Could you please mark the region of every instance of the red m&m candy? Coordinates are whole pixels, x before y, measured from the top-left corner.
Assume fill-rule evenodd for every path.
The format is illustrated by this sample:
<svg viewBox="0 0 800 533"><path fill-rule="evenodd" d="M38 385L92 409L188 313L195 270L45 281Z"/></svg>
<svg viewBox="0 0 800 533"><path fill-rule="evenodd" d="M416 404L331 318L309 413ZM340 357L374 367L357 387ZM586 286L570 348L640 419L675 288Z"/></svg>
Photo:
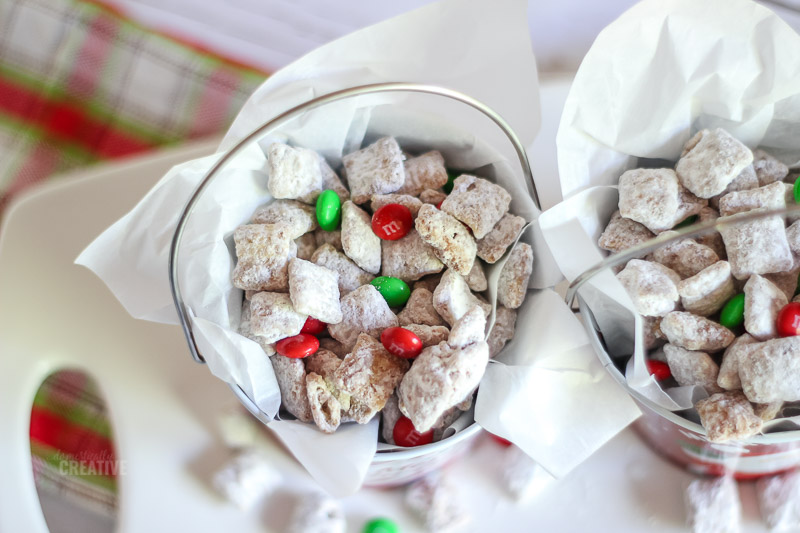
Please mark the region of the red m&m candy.
<svg viewBox="0 0 800 533"><path fill-rule="evenodd" d="M387 204L379 209L373 214L371 223L373 232L380 238L384 240L397 240L407 235L413 226L413 218L409 209L401 204Z"/></svg>
<svg viewBox="0 0 800 533"><path fill-rule="evenodd" d="M782 308L778 314L776 322L777 333L782 337L784 337L800 335L800 303L796 302L790 302Z"/></svg>
<svg viewBox="0 0 800 533"><path fill-rule="evenodd" d="M386 350L398 357L408 359L416 357L423 350L423 344L420 338L410 330L400 327L391 327L384 330L381 335L381 341Z"/></svg>
<svg viewBox="0 0 800 533"><path fill-rule="evenodd" d="M275 348L278 354L291 358L304 358L316 352L319 348L319 340L312 335L305 333L300 334L277 341Z"/></svg>
<svg viewBox="0 0 800 533"><path fill-rule="evenodd" d="M393 429L393 439L397 445L405 447L412 447L433 443L433 429L427 431L423 433L418 432L409 418L403 416L398 420Z"/></svg>
<svg viewBox="0 0 800 533"><path fill-rule="evenodd" d="M301 333L307 333L313 335L318 335L324 331L327 325L327 324L319 320L309 316L301 329Z"/></svg>
<svg viewBox="0 0 800 533"><path fill-rule="evenodd" d="M495 441L497 443L505 447L509 447L513 444L510 441L497 435L490 433L488 433L491 439Z"/></svg>
<svg viewBox="0 0 800 533"><path fill-rule="evenodd" d="M657 381L662 381L668 379L672 376L671 371L668 364L662 361L661 361L651 359L646 361L646 366L649 373L654 376Z"/></svg>

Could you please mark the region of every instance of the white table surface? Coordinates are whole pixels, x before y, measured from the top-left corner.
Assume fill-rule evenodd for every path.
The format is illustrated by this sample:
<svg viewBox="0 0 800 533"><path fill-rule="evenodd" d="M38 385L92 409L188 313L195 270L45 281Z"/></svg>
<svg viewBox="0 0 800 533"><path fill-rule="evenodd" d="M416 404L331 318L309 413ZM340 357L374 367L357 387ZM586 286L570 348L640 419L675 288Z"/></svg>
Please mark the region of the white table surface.
<svg viewBox="0 0 800 533"><path fill-rule="evenodd" d="M120 459L126 462L126 474L120 477L122 531L218 531L224 528L239 531L283 531L296 498L314 487L314 482L290 456L267 437L263 445L286 478L282 488L250 512L240 512L217 497L207 484L210 473L224 461L227 453L216 434L214 418L221 408L234 402L231 392L202 366L192 363L180 329L131 319L97 278L71 261L103 229L131 208L170 165L212 151L213 141L90 171L77 178L51 183L26 196L9 211L0 243L0 301L15 304L0 306L0 351L8 355L2 376L7 381L0 389L0 423L11 430L0 437L0 471L9 472L0 488L0 531L35 531L22 525L42 519L34 507L18 504L34 492L28 461L26 435L30 399L40 379L63 364L87 368L98 380L109 402ZM504 495L499 475L503 449L483 438L469 456L447 470L475 519L467 531L612 531L616 533L649 531L684 532L683 489L693 477L650 452L631 430L626 430L566 477L553 485L539 498L526 504L516 504ZM402 507L402 490L365 490L343 501L350 532L358 532L368 518L383 514L398 521L403 532L420 531L418 522ZM537 176L555 168L553 141L561 103L568 85L568 78L545 81L542 90L544 117L542 134L530 153ZM751 484L741 485L746 532L763 531Z"/></svg>

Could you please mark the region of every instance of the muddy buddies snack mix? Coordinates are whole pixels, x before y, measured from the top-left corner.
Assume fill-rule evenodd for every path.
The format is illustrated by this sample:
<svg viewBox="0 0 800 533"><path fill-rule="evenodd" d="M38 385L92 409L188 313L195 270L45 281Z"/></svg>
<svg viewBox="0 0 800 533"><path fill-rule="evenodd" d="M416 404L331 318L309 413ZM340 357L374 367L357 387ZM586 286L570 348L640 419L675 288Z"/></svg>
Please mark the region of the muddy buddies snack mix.
<svg viewBox="0 0 800 533"><path fill-rule="evenodd" d="M722 129L701 131L688 141L675 168L627 170L619 179L619 211L613 214L597 245L614 253L639 245L655 235L675 235L674 239L644 257L629 260L617 275L639 313L645 318L645 340L649 353L648 368L657 368L665 358L670 371L656 378L665 390L674 387L702 387L710 397L697 400L694 407L710 441L744 440L762 431L762 423L779 415L785 403L800 400L800 305L789 301L797 291L800 254L797 226L789 225L791 218L768 214L754 220L740 220L746 215L786 208L787 202L796 203L791 184L782 182L790 175L788 168L763 150L751 150ZM719 229L694 238L681 238L673 229L694 214L699 221L716 220Z"/></svg>
<svg viewBox="0 0 800 533"><path fill-rule="evenodd" d="M343 157L342 177L315 151L276 143L268 147L271 201L259 207L248 222L234 232L237 260L233 275L234 286L246 291L240 333L257 342L271 359L281 393L283 411L303 422L311 422L328 434L347 422L365 424L381 413L383 442L397 445L417 445L441 439L444 430L469 408L490 357L497 355L513 336L517 310L525 297L534 259L531 247L525 243L514 244L527 221L509 212L511 194L485 178L466 173L456 177L449 195L442 188L449 182L445 157L435 150L413 157L406 154L394 138L386 137ZM497 286L496 328L485 331L492 308L483 294L489 289L485 268L507 255ZM676 293L669 311L675 307Z"/></svg>

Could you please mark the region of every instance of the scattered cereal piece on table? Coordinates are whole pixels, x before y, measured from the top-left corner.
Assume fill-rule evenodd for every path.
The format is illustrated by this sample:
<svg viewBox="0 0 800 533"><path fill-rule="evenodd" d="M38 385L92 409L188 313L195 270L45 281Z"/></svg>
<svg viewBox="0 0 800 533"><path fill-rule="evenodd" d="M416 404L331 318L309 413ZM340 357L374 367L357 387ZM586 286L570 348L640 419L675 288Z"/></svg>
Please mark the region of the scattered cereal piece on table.
<svg viewBox="0 0 800 533"><path fill-rule="evenodd" d="M345 155L342 160L345 168L352 201L356 204L362 204L368 201L373 194L385 194L397 191L405 183L404 156L396 140L391 137L383 137L364 149Z"/></svg>
<svg viewBox="0 0 800 533"><path fill-rule="evenodd" d="M351 201L346 201L342 208L342 232L341 236L344 253L362 269L372 274L379 274L381 265L381 240L372 230L370 216Z"/></svg>
<svg viewBox="0 0 800 533"><path fill-rule="evenodd" d="M278 355L270 359L272 363L275 375L281 394L282 405L288 412L303 422L311 422L312 416L306 390L306 371L302 359L293 359Z"/></svg>
<svg viewBox="0 0 800 533"><path fill-rule="evenodd" d="M296 311L288 294L282 293L260 292L252 296L250 303L250 325L252 333L263 337L266 342L272 342L299 334L307 318L307 315Z"/></svg>
<svg viewBox="0 0 800 533"><path fill-rule="evenodd" d="M300 313L310 316L329 324L335 324L341 322L342 318L338 285L338 273L329 269L301 259L293 258L289 264L289 275L290 297L295 310Z"/></svg>
<svg viewBox="0 0 800 533"><path fill-rule="evenodd" d="M762 477L757 480L755 486L761 514L768 527L773 531L795 531L800 530L800 471L796 470L782 474Z"/></svg>
<svg viewBox="0 0 800 533"><path fill-rule="evenodd" d="M659 327L671 344L693 351L701 351L714 352L722 350L733 342L735 335L727 328L709 319L686 312L674 311L664 316Z"/></svg>
<svg viewBox="0 0 800 533"><path fill-rule="evenodd" d="M737 484L731 475L714 479L697 479L691 482L686 491L685 496L688 519L694 533L740 533L741 507Z"/></svg>
<svg viewBox="0 0 800 533"><path fill-rule="evenodd" d="M663 316L674 310L679 299L677 284L680 280L680 276L670 269L658 263L635 259L631 259L626 266L617 276L629 295L637 311L644 316Z"/></svg>
<svg viewBox="0 0 800 533"><path fill-rule="evenodd" d="M777 287L766 279L758 275L753 275L748 280L744 287L745 300L744 325L747 332L756 339L761 341L777 337L776 322L778 313L788 302L785 294Z"/></svg>
<svg viewBox="0 0 800 533"><path fill-rule="evenodd" d="M676 172L682 185L698 197L709 198L720 193L749 165L753 162L753 154L747 147L720 127L712 131L703 129L687 142L682 155L676 166Z"/></svg>
<svg viewBox="0 0 800 533"><path fill-rule="evenodd" d="M507 213L512 196L502 187L482 178L465 174L460 176L455 180L453 189L441 205L441 210L451 215L472 229L477 240L486 236L500 219Z"/></svg>
<svg viewBox="0 0 800 533"><path fill-rule="evenodd" d="M491 312L491 306L482 302L470 290L463 277L453 270L448 268L443 275L433 294L433 305L438 314L451 326L475 305L480 305L483 309L486 316Z"/></svg>
<svg viewBox="0 0 800 533"><path fill-rule="evenodd" d="M254 418L239 402L228 406L220 410L216 417L216 425L223 443L229 448L240 450L250 447L254 445L259 431L258 426L259 423Z"/></svg>
<svg viewBox="0 0 800 533"><path fill-rule="evenodd" d="M368 284L374 279L373 275L363 270L354 262L343 253L338 251L330 244L324 244L316 250L311 259L315 264L336 272L339 274L338 283L340 294L343 297L353 291L364 285Z"/></svg>
<svg viewBox="0 0 800 533"><path fill-rule="evenodd" d="M300 496L291 516L287 529L287 533L345 533L346 527L345 515L338 501L322 493L311 493Z"/></svg>
<svg viewBox="0 0 800 533"><path fill-rule="evenodd" d="M700 417L702 425L706 431L710 442L725 442L733 440L744 440L760 432L763 423L762 419L755 414L752 405L746 396L740 391L730 391L717 393L697 402L695 407Z"/></svg>
<svg viewBox="0 0 800 533"><path fill-rule="evenodd" d="M466 510L459 505L459 500L455 488L443 479L441 472L436 471L413 483L407 488L405 496L405 503L412 511L418 515L428 531L433 532L445 533L455 531L463 527L470 522L470 517Z"/></svg>
<svg viewBox="0 0 800 533"><path fill-rule="evenodd" d="M239 226L234 232L234 237L237 259L237 263L232 274L233 284L236 288L263 291L279 290L288 288L288 262L292 257L296 256L297 248L285 224L253 224Z"/></svg>
<svg viewBox="0 0 800 533"><path fill-rule="evenodd" d="M475 241L465 226L455 218L431 205L426 204L420 210L415 223L416 230L424 241L433 247L438 258L446 265L460 274L465 276L469 274L476 256L477 248Z"/></svg>
<svg viewBox="0 0 800 533"><path fill-rule="evenodd" d="M281 482L282 476L268 461L257 452L250 450L246 450L238 453L218 471L213 475L213 485L220 494L243 510L249 509L268 492L274 490Z"/></svg>
<svg viewBox="0 0 800 533"><path fill-rule="evenodd" d="M269 177L267 185L270 194L277 199L298 199L322 190L322 174L319 155L312 150L292 147L285 144L276 142L270 145L267 152Z"/></svg>

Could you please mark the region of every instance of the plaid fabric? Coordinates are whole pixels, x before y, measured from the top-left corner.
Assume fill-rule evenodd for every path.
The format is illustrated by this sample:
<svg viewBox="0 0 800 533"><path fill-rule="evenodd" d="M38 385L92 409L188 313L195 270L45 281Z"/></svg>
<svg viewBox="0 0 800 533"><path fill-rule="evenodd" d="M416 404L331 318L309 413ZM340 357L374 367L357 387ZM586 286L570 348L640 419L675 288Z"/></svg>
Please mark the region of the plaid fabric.
<svg viewBox="0 0 800 533"><path fill-rule="evenodd" d="M30 185L59 173L102 160L121 157L224 131L246 98L267 75L144 28L103 5L79 0L0 0L0 182L0 212L11 196Z"/></svg>
<svg viewBox="0 0 800 533"><path fill-rule="evenodd" d="M145 28L129 20L109 7L82 0L0 0L0 214L10 198L25 188L59 173L104 160L126 156L225 131L248 95L264 80L266 74ZM77 372L59 372L43 383L33 406L30 431L34 473L39 491L49 491L102 514L112 514L116 508L116 476L118 468L105 409L93 383Z"/></svg>

